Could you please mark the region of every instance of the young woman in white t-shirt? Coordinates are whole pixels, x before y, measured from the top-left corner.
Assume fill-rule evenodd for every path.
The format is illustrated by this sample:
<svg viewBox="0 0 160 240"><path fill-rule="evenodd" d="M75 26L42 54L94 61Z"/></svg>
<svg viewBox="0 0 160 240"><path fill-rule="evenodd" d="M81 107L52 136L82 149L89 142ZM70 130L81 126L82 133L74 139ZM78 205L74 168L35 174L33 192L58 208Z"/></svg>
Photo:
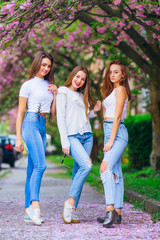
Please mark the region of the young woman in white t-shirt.
<svg viewBox="0 0 160 240"><path fill-rule="evenodd" d="M53 117L56 115L56 100L57 88L54 84L53 65L53 59L51 55L47 53L43 52L39 52L34 59L32 63L28 79L21 87L19 95L19 105L17 118L16 125L16 133L17 137L16 142L16 150L23 153L23 146L22 137L26 144L28 151L28 158L27 175L25 187L25 211L24 222L33 222L38 225L41 225L43 221L40 215L40 210L39 197L40 187L43 174L46 168L45 154L46 146L46 114L50 112ZM25 115L26 106L27 105L27 112Z"/></svg>
<svg viewBox="0 0 160 240"><path fill-rule="evenodd" d="M104 149L103 147L104 154L104 158L102 162L100 170L101 172L101 177L104 187L105 196L106 204L106 212L105 216L96 218L98 222L103 223L103 227L110 227L113 223L117 224L121 224L121 210L123 207L123 194L124 190L123 185L123 179L121 165L121 156L123 152L127 145L128 139L128 133L126 128L124 125L124 118L127 108L127 104L130 99L131 95L128 80L127 72L126 68L123 63L119 60L114 60L107 66L106 72L103 83L102 90L102 95L104 99L102 103L103 108L104 124Z"/></svg>
<svg viewBox="0 0 160 240"><path fill-rule="evenodd" d="M101 109L101 102L98 100L92 111L89 110L93 106L94 102L90 94L89 85L89 74L86 68L82 66L78 66L73 69L64 85L58 89L57 99L56 100L57 118L57 122L60 134L63 153L67 155L67 156L71 155L74 160L72 183L68 200L64 202L63 208L63 212L62 216L65 223L76 223L80 222L75 210L77 208L83 186L85 181L91 170L92 162L90 158L93 142L92 130L90 124L89 119L96 116L95 113Z"/></svg>

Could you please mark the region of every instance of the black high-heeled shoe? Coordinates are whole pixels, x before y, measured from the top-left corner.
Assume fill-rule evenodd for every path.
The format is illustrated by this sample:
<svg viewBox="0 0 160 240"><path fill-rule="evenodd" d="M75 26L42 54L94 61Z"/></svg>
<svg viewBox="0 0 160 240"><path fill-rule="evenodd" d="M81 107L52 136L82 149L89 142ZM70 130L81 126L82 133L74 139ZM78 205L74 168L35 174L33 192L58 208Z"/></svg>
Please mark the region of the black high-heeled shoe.
<svg viewBox="0 0 160 240"><path fill-rule="evenodd" d="M121 224L121 219L122 221L121 215L119 215L117 214L115 218L115 219L114 223L117 224ZM104 223L104 221L106 217L106 215L104 216L98 217L97 220L99 223Z"/></svg>
<svg viewBox="0 0 160 240"><path fill-rule="evenodd" d="M118 215L116 211L114 210L112 211L108 211L106 212L106 216L103 223L103 227L109 228L107 227L109 227L114 223L116 216L117 215Z"/></svg>
<svg viewBox="0 0 160 240"><path fill-rule="evenodd" d="M122 216L117 214L114 222L116 224L121 224L121 220L122 218L120 217Z"/></svg>

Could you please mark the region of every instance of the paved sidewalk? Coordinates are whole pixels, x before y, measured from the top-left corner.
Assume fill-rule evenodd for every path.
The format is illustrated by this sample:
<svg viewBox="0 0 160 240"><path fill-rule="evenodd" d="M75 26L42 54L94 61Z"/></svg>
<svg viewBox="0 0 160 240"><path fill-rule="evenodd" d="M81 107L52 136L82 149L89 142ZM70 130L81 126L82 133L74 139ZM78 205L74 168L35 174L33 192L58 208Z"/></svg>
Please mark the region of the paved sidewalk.
<svg viewBox="0 0 160 240"><path fill-rule="evenodd" d="M92 239L103 240L149 239L160 239L160 222L153 224L150 218L149 214L139 211L134 210L132 204L125 203L122 215L122 223L120 226L114 225L109 229L103 228L101 224L97 223L96 219L99 215L103 214L105 210L104 201L104 196L98 196L92 188L85 184L79 206L77 212L81 220L81 224L65 224L62 219L62 211L63 201L67 199L71 183L71 180L51 178L46 176L43 178L40 197L41 209L42 214L45 221L41 226L37 226L31 223L23 223L24 205L24 189L26 165L26 158L23 158L16 163L16 168L12 170L12 173L7 175L6 177L0 180L0 240L62 240L85 240ZM45 171L56 171L54 164L48 164L48 170Z"/></svg>

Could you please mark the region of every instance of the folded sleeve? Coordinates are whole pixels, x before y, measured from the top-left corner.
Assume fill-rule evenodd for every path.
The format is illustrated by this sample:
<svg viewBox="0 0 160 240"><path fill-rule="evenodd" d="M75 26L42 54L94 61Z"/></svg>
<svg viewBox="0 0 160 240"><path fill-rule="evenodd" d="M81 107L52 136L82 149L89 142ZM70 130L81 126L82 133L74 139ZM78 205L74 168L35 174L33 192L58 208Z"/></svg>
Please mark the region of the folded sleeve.
<svg viewBox="0 0 160 240"><path fill-rule="evenodd" d="M28 81L24 83L23 83L20 90L19 95L19 96L27 98L29 97L30 90L29 87L29 81Z"/></svg>
<svg viewBox="0 0 160 240"><path fill-rule="evenodd" d="M66 148L71 146L70 145L68 138L66 122L66 108L67 96L65 92L61 92L59 91L56 98L56 105L57 119L57 123L60 135L61 142L62 148Z"/></svg>
<svg viewBox="0 0 160 240"><path fill-rule="evenodd" d="M88 118L91 119L89 118L93 118L97 116L93 111L92 109L88 114Z"/></svg>

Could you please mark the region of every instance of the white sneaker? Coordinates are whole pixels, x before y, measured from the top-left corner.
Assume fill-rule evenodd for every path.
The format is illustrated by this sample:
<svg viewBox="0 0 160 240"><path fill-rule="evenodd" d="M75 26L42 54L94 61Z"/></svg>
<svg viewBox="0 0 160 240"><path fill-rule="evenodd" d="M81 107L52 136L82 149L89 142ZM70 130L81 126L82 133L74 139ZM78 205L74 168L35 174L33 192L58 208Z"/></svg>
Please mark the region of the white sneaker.
<svg viewBox="0 0 160 240"><path fill-rule="evenodd" d="M72 222L71 221L73 213L73 208L68 202L68 200L64 202L63 206L63 210L62 217L64 222L68 224Z"/></svg>
<svg viewBox="0 0 160 240"><path fill-rule="evenodd" d="M24 222L29 223L33 222L32 221L31 218L27 215L24 215ZM44 218L43 220L40 216L41 222L42 223L44 223Z"/></svg>
<svg viewBox="0 0 160 240"><path fill-rule="evenodd" d="M44 221L41 217L41 215L40 211L37 212L39 219L40 217L41 223L44 223Z"/></svg>
<svg viewBox="0 0 160 240"><path fill-rule="evenodd" d="M27 223L32 223L32 222L31 218L27 215L24 215L24 222Z"/></svg>
<svg viewBox="0 0 160 240"><path fill-rule="evenodd" d="M26 210L27 213L31 219L34 224L35 222L35 224L40 226L42 223L40 217L40 209L32 209L32 208L30 205Z"/></svg>
<svg viewBox="0 0 160 240"><path fill-rule="evenodd" d="M77 215L75 210L74 210L72 215L71 222L72 223L80 223L80 220Z"/></svg>

